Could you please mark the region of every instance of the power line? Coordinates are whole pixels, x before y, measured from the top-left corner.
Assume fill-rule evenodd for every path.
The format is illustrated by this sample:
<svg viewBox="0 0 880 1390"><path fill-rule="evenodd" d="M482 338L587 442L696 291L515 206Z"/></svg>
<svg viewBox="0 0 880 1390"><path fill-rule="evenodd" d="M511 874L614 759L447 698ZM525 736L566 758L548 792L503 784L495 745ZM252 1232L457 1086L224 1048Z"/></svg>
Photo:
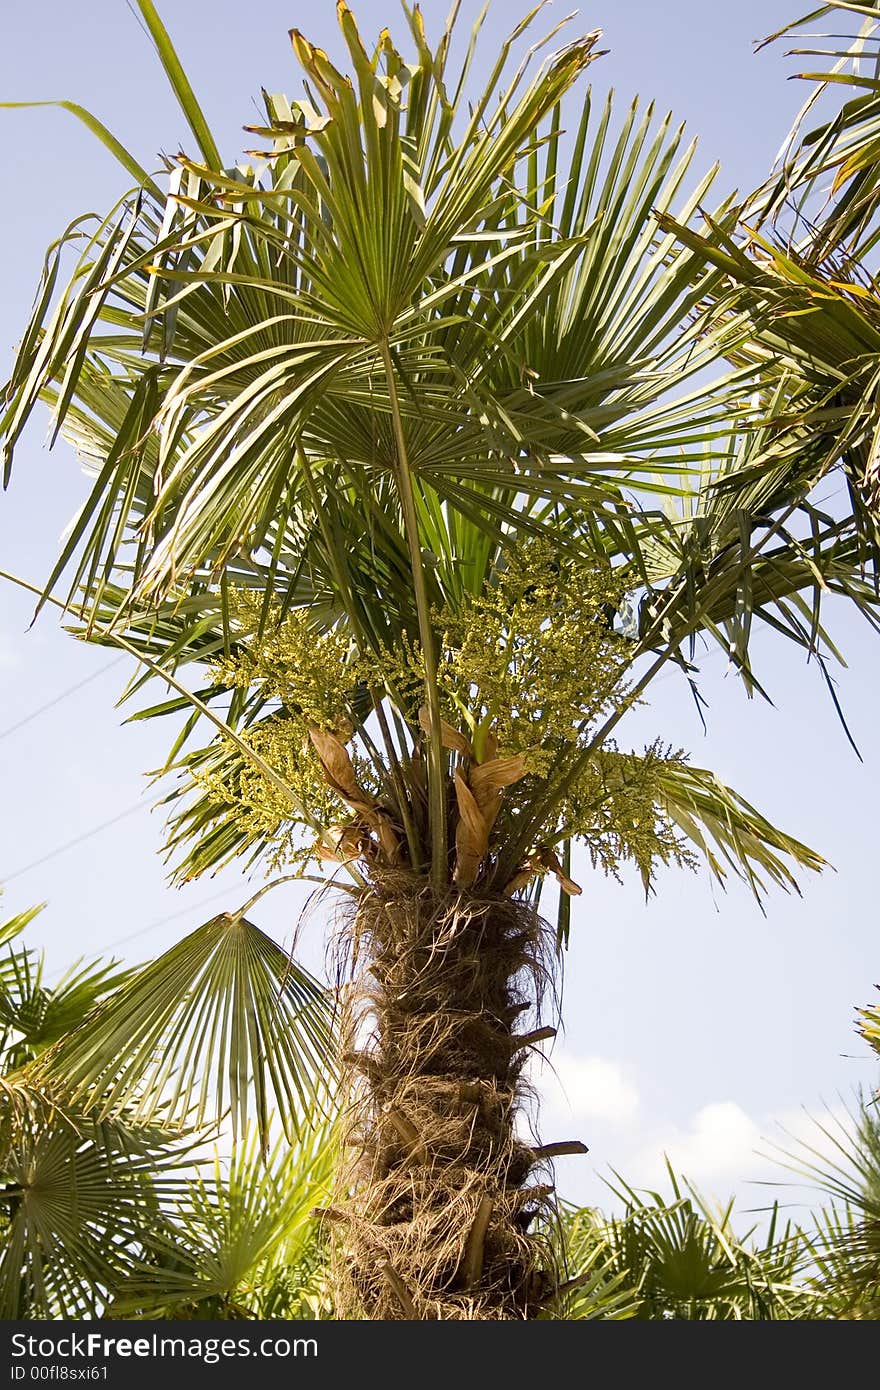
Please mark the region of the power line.
<svg viewBox="0 0 880 1390"><path fill-rule="evenodd" d="M129 942L159 927L188 914L197 912L203 907L211 904L222 898L235 898L234 890L230 885L214 894L178 909L174 912L161 917L125 936L95 948L97 953L105 953Z"/></svg>
<svg viewBox="0 0 880 1390"><path fill-rule="evenodd" d="M99 957L105 956L118 947L126 944L170 922L188 914L197 912L203 907L223 898L229 898L232 890L228 887L205 898L199 900L149 923L133 932L109 942L90 948L89 953ZM48 973L46 980L50 983L58 980L65 972L64 968Z"/></svg>
<svg viewBox="0 0 880 1390"><path fill-rule="evenodd" d="M5 875L0 875L0 881L8 883L47 862L104 830L114 825L137 811L149 808L150 803L140 800L111 818L95 826L57 847L35 860L23 866L11 874Z"/></svg>
<svg viewBox="0 0 880 1390"><path fill-rule="evenodd" d="M151 922L132 933L95 948L99 954L106 953L139 937L159 927L190 913L194 913L203 907L223 898L230 898L232 890L228 887L207 897Z"/></svg>
<svg viewBox="0 0 880 1390"><path fill-rule="evenodd" d="M118 656L104 666L62 691L50 700L4 730L0 731L0 740L5 739L85 686L101 676L124 660L124 656Z"/></svg>
<svg viewBox="0 0 880 1390"><path fill-rule="evenodd" d="M91 948L96 956L103 956L120 946L124 945L166 924L190 913L194 914L202 908L215 902L222 898L230 898L233 889L228 887L221 890L151 922L133 932L109 942ZM57 971L53 974L59 978L65 972ZM50 974L47 978L50 982L54 976Z"/></svg>

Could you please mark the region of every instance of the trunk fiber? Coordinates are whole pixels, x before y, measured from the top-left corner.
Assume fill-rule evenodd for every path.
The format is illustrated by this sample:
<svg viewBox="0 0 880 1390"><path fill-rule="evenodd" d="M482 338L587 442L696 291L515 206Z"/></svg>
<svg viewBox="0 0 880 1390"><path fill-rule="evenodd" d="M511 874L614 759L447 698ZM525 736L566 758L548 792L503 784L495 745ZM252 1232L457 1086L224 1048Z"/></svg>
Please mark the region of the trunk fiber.
<svg viewBox="0 0 880 1390"><path fill-rule="evenodd" d="M553 943L544 924L530 908L506 898L453 889L439 895L425 880L402 876L377 885L358 904L348 933L354 982L347 1025L348 1135L336 1199L326 1213L335 1229L334 1277L338 1317L374 1319L520 1319L534 1317L555 1293L557 1281L550 1241L528 1231L535 1217L552 1206L552 1185L532 1180L547 1155L524 1138L516 1125L526 1090L521 1079L552 958Z"/></svg>

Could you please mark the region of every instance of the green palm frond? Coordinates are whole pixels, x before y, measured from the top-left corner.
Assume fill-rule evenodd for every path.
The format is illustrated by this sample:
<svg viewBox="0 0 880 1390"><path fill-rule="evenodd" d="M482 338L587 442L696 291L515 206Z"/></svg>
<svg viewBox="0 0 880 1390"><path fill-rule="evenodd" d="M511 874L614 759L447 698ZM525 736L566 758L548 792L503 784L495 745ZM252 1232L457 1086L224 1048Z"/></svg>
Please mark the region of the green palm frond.
<svg viewBox="0 0 880 1390"><path fill-rule="evenodd" d="M330 1125L319 1109L333 1110L329 1006L321 989L251 924L229 918L202 929L167 957L139 970L118 970L112 962L73 966L53 987L44 983L44 956L17 943L37 908L0 925L0 938L10 946L0 973L0 1023L3 1033L0 1084L0 1314L6 1318L100 1316L141 1284L156 1306L177 1307L187 1301L187 1279L209 1284L227 1272L225 1306L236 1297L260 1298L265 1275L278 1309L295 1308L304 1317L323 1300L317 1227L307 1219L310 1203L324 1201L334 1152ZM222 1113L231 1107L233 1137L253 1097L257 1118L236 1148L227 1174L216 1162L214 1182L197 1176ZM270 1119L260 1107L283 1099L286 1123L273 1123L274 1149L267 1161ZM193 1295L206 1305L220 1288ZM287 1136L296 1127L301 1135L293 1149Z"/></svg>
<svg viewBox="0 0 880 1390"><path fill-rule="evenodd" d="M765 893L768 881L783 889L800 892L792 867L820 872L827 865L823 858L804 844L776 828L750 804L709 770L697 768L685 763L662 764L659 774L661 805L675 826L700 852L713 876L723 885L729 870L745 882L760 903Z"/></svg>
<svg viewBox="0 0 880 1390"><path fill-rule="evenodd" d="M81 1023L99 1001L121 986L131 973L129 969L119 969L114 962L76 963L52 986L44 985L44 957L31 952L10 953L8 964L9 977L0 990L0 1027L6 1040L4 1051L6 1064L13 1068L22 1066Z"/></svg>
<svg viewBox="0 0 880 1390"><path fill-rule="evenodd" d="M808 245L810 258L819 262L830 253L844 249L848 258L862 259L876 245L880 189L878 174L880 151L880 104L877 71L880 14L875 4L837 3L833 1L792 22L765 41L808 39L822 46L790 49L790 55L817 60L827 66L795 75L814 84L786 141L780 169L754 199L764 216L792 219L796 235ZM801 38L797 31L817 20L832 20L834 32L825 36L811 31ZM816 110L819 122L808 127L807 118Z"/></svg>
<svg viewBox="0 0 880 1390"><path fill-rule="evenodd" d="M766 427L764 448L754 449L745 469L733 469L722 485L727 493L737 492L737 505L748 505L750 487L759 477L768 501L784 486L789 498L803 499L825 475L842 461L854 495L849 501L871 557L876 539L859 490L872 494L869 470L876 427L877 364L880 351L880 298L875 280L866 269L847 270L830 259L818 264L808 261L801 249L786 247L746 226L738 239L709 219L704 233L675 224L676 235L695 249L700 244L726 278L721 292L707 309L707 319L721 335L735 333L728 350L736 363L754 371Z"/></svg>
<svg viewBox="0 0 880 1390"><path fill-rule="evenodd" d="M567 134L569 89L595 56L595 33L551 51L533 76L514 57L533 13L503 45L491 79L466 111L463 94L469 59L454 67L449 27L432 48L416 11L408 12L412 62L385 32L369 54L345 5L338 12L352 79L294 30L294 51L310 82L310 103L269 96L252 163L224 167L165 31L147 0L141 7L204 162L181 158L161 199L149 191L95 223L76 226L51 250L35 309L7 389L0 428L9 460L36 402L43 401L96 480L45 588L65 577L90 640L123 642L165 673L234 653L239 635L229 617L230 592L245 588L261 595L260 632L279 611L306 610L316 632L340 631L379 674L353 719L362 741L372 717L402 720L401 768L381 768L414 865L430 859L434 876L447 872L446 768L434 667L438 616L493 588L523 536L618 570L629 593L633 661L655 657L639 688L669 659L687 668L698 633L724 644L751 691L762 689L749 663L750 633L757 622L786 635L822 663L835 650L819 619L825 591L843 592L874 621L876 603L859 536L805 503L804 479L818 446L790 463L805 434L767 424L769 389L752 319L729 302L708 333L704 306L725 304L735 257L760 274L736 242L735 209L723 199L710 214L710 238L695 227L714 177L692 178L693 149L670 121L635 103L620 121L587 98ZM188 875L267 848L223 814L220 788L234 784L248 756L241 734L260 730L267 711L258 691L228 690L216 679L192 699L182 689L146 715L191 710L170 756L201 781L197 797L173 817L171 837ZM428 725L426 826L403 766L422 737L385 672L417 644L423 654ZM223 739L182 755L204 705L230 699ZM551 809L572 772L563 768L540 802ZM528 816L507 869L528 849Z"/></svg>
<svg viewBox="0 0 880 1390"><path fill-rule="evenodd" d="M566 181L557 174L564 135L559 97L593 53L594 35L563 49L489 117L488 89L456 145L445 90L448 34L433 54L413 17L419 64L407 70L388 40L369 62L345 10L342 27L362 89L361 97L298 35L294 46L327 107L324 115L269 99L270 161L224 173L186 163L174 179L163 209L147 198L137 215L105 219L84 247L52 318L45 318L58 270L57 249L7 396L3 430L10 452L38 396L51 403L57 424L99 476L49 584L73 561L72 581L98 602L122 557L125 538L141 534L126 590L150 595L209 561L209 575L263 551L276 584L319 579L366 640L381 647L403 628L416 632L410 555L397 486L399 414L419 528L434 558L424 576L429 602L447 599L463 583L476 590L510 525L540 534L568 519L573 543L590 521L610 552L627 553L625 483L663 491L665 470L698 459L728 407L724 389L665 402L706 364L702 346L680 327L717 275L710 262L659 233L656 212L671 209L687 223L712 178L680 193L694 154L677 131L632 107L615 133L609 106L596 116L585 102ZM384 333L392 354L393 380L387 380L377 341ZM376 67L380 58L396 72L403 94ZM384 620L377 625L375 591L382 593Z"/></svg>
<svg viewBox="0 0 880 1390"><path fill-rule="evenodd" d="M826 1317L853 1319L876 1319L880 1313L880 1123L876 1098L860 1094L842 1115L830 1113L821 1120L813 1116L813 1132L785 1145L774 1145L776 1160L793 1175L798 1186L807 1185L826 1200L815 1213L802 1262L803 1273Z"/></svg>
<svg viewBox="0 0 880 1390"><path fill-rule="evenodd" d="M725 351L734 365L754 371L756 398L765 423L761 442L721 482L727 505L752 513L782 494L801 507L808 525L819 532L824 518L814 503L816 485L834 471L842 472L847 497L833 510L854 544L864 577L872 579L879 555L877 458L880 344L880 291L872 264L880 230L880 184L877 177L880 122L877 75L879 31L876 6L835 2L818 8L771 37L790 36L815 19L833 19L835 33L819 38L820 47L792 51L828 61L827 69L796 74L816 83L791 133L778 171L742 205L738 229L707 215L702 233L661 215L661 224L695 252L701 246L723 278L703 307L704 325L729 340Z"/></svg>
<svg viewBox="0 0 880 1390"><path fill-rule="evenodd" d="M45 909L45 904L38 904L20 913L14 915L0 924L0 948L9 947L7 951L0 950L0 997L9 988L13 987L21 958L25 953L20 946L13 947L10 943L15 942L28 926Z"/></svg>
<svg viewBox="0 0 880 1390"><path fill-rule="evenodd" d="M46 904L37 905L0 923L0 946L8 947L0 958L0 1124L38 1127L51 1122L52 1115L57 1108L62 1119L71 1115L63 1099L34 1075L29 1063L66 1033L83 1022L95 1006L123 983L131 972L119 968L116 962L75 963L51 986L45 981L45 954L24 945L18 939Z"/></svg>
<svg viewBox="0 0 880 1390"><path fill-rule="evenodd" d="M635 1316L639 1305L638 1288L631 1282L628 1271L619 1268L608 1232L607 1219L596 1209L563 1205L559 1211L558 1230L562 1243L564 1276L559 1303L552 1316L566 1320L626 1320Z"/></svg>
<svg viewBox="0 0 880 1390"><path fill-rule="evenodd" d="M334 1058L330 1001L325 990L264 933L242 916L224 913L202 926L135 973L78 1028L42 1056L36 1073L97 1120L123 1111L145 1123L158 1117L200 1126L230 1114L234 1133L243 1128L251 1109L264 1144L269 1140L270 1111L275 1110L289 1135L297 1132L309 1107L323 1100L332 1081Z"/></svg>
<svg viewBox="0 0 880 1390"><path fill-rule="evenodd" d="M862 1036L872 1049L880 1056L880 1006L872 1005L858 1011L858 1029Z"/></svg>
<svg viewBox="0 0 880 1390"><path fill-rule="evenodd" d="M45 904L38 904L9 918L0 925L0 946L5 946L17 938L38 915L45 908Z"/></svg>
<svg viewBox="0 0 880 1390"><path fill-rule="evenodd" d="M310 1296L318 1298L323 1258L318 1224L311 1210L328 1202L336 1153L332 1127L318 1122L294 1147L281 1137L266 1156L257 1130L241 1135L229 1160L217 1158L186 1184L150 1234L145 1260L110 1307L113 1315L127 1317L239 1317L292 1316L290 1305L281 1310L283 1290L296 1306Z"/></svg>
<svg viewBox="0 0 880 1390"><path fill-rule="evenodd" d="M766 1231L760 1236L753 1230L740 1237L732 1224L733 1202L715 1212L688 1181L678 1175L666 1161L672 1197L636 1190L617 1177L612 1189L625 1206L624 1215L610 1219L605 1232L614 1256L611 1269L622 1274L638 1292L637 1317L644 1319L733 1320L783 1320L810 1317L815 1303L808 1291L796 1285L795 1275L802 1248L801 1233L790 1225L778 1230L778 1212L774 1211Z"/></svg>

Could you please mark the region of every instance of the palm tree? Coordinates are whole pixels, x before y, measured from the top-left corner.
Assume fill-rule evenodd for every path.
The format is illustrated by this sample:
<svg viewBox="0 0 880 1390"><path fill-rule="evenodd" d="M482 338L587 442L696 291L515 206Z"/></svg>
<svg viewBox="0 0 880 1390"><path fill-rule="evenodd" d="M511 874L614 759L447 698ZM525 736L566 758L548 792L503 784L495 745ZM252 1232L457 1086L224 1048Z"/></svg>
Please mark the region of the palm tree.
<svg viewBox="0 0 880 1390"><path fill-rule="evenodd" d="M44 955L17 942L40 908L7 920L0 932L0 1089L0 1314L6 1318L115 1316L320 1317L327 1309L319 1237L307 1213L326 1195L335 1149L333 1115L317 1064L306 1070L308 1057L328 1050L328 995L251 923L224 919L201 927L156 961L121 970L113 963L75 964L53 985L46 983ZM99 1052L97 1081L82 1085L82 1066L96 1063L90 1042L93 1028L115 1038L115 1053ZM286 1016L285 1047L273 1046L268 1066L261 1068L267 1016L276 1025L280 1010ZM250 1017L249 1040L221 1027L232 1000ZM299 1123L279 1126L269 1153L273 1086L285 1097L285 1114ZM229 1133L234 1137L243 1119L245 1127L230 1164L207 1157Z"/></svg>
<svg viewBox="0 0 880 1390"><path fill-rule="evenodd" d="M876 1097L859 1096L857 1104L851 1108L845 1121L833 1116L817 1123L813 1142L804 1139L788 1156L787 1165L825 1199L815 1212L803 1262L805 1275L826 1318L852 1320L876 1320L880 1315L880 1132Z"/></svg>
<svg viewBox="0 0 880 1390"><path fill-rule="evenodd" d="M747 464L773 431L751 400L758 368L724 361L737 345L730 323L708 335L696 313L725 283L710 254L659 230L666 213L687 230L714 176L686 185L694 153L679 130L634 105L620 122L575 84L597 55L595 32L551 50L552 33L517 67L517 47L537 10L504 42L482 89L469 90L475 36L457 69L450 58L453 18L432 48L419 11L406 6L409 57L384 32L368 51L346 4L337 7L352 77L293 30L308 100L269 96L251 162L226 166L151 1L137 0L199 151L167 164L167 192L100 124L77 108L138 183L103 220L76 223L52 249L0 416L8 474L20 432L40 399L95 479L41 599L69 576L64 606L82 637L125 649L175 692L143 715L186 714L168 761L176 771L169 839L182 878L239 858L301 874L310 859L329 869L341 891L340 936L347 1134L333 1199L324 1206L338 1315L377 1318L522 1318L553 1306L559 1279L541 1216L553 1205L548 1161L584 1147L577 1138L544 1144L518 1127L525 1057L554 1031L540 1013L569 924L572 840L606 873L633 861L649 890L657 866L703 855L718 878L738 872L758 895L823 862L714 777L658 743L640 753L619 750L612 733L661 668L674 662L690 681L696 636L720 642L753 692L749 632L762 621L809 652L824 640L819 601L830 590L875 610L852 520L821 517L782 485L753 510L729 503L720 482ZM134 986L53 1064L112 1114L143 1072L114 1080L132 1006L145 1060L172 1037L187 1078L175 1095L198 1095L199 1021L177 1042L170 991L159 1020ZM229 1014L211 1013L214 1040L228 1016L242 1068L257 1065L282 1113L291 1102L275 1073L275 1049L297 1070L288 1016L254 1039L230 985ZM555 933L538 916L538 896L549 873L563 890ZM713 220L732 229L735 210L721 201ZM181 677L186 662L199 668L198 694Z"/></svg>

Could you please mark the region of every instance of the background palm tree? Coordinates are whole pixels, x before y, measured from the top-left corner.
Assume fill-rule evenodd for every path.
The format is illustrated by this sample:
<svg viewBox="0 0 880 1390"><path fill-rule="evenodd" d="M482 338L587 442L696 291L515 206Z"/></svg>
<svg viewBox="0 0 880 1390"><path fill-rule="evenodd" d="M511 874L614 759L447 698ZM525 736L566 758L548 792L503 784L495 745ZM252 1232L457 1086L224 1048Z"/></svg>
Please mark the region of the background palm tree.
<svg viewBox="0 0 880 1390"><path fill-rule="evenodd" d="M228 1159L217 1156L188 1179L152 1226L140 1263L106 1307L106 1316L127 1318L294 1319L325 1319L333 1316L326 1247L312 1209L330 1196L336 1155L331 1126L315 1114L301 1141L292 1145L282 1134L266 1156L255 1131L242 1136Z"/></svg>
<svg viewBox="0 0 880 1390"><path fill-rule="evenodd" d="M543 1145L517 1125L524 1058L553 1032L540 1007L569 927L570 845L577 838L606 873L633 860L649 890L655 866L703 853L716 876L739 872L758 894L822 859L773 826L740 796L672 750L620 751L611 735L667 662L685 671L698 633L722 644L752 693L751 630L760 622L825 660L822 595L841 592L872 617L876 604L855 517L824 517L786 477L769 474L754 502L728 489L776 439L751 320L726 314L708 331L699 309L727 293L727 267L690 225L712 176L686 185L693 152L670 125L632 107L622 120L564 100L596 54L597 33L549 48L533 77L516 48L537 10L505 42L482 92L467 89L474 44L453 67L451 22L432 48L417 10L406 7L408 58L385 31L368 52L345 3L338 10L352 78L294 30L309 100L269 96L252 163L226 167L150 0L137 0L199 149L167 166L168 192L89 117L139 186L102 220L73 226L53 248L6 394L2 427L8 471L20 432L39 399L96 477L44 593L68 575L66 607L82 637L124 648L175 692L145 715L187 714L168 761L178 772L168 839L185 878L239 857L301 868L311 858L348 877L342 934L348 1138L325 1225L334 1234L336 1311L366 1317L528 1317L553 1304L559 1282L551 1242L527 1230L553 1199L550 1182L530 1180L556 1154L584 1149L577 1139ZM235 1112L252 1066L264 1136L269 1130L267 1089L285 1118L304 1072L290 1009L273 1019L257 961L279 976L241 914L209 923L195 946L183 942L160 991L133 980L92 1024L53 1055L52 1069L107 1117L132 1100L150 1112L166 1081L181 1112L209 1097L200 1048L221 1051ZM221 972L206 1017L180 983L197 970ZM546 874L563 889L555 935L536 913ZM736 209L721 201L713 225L733 232ZM195 662L205 683L196 695L178 673ZM140 1044L120 1072L120 1043L135 1032ZM242 980L263 1008L254 1033Z"/></svg>
<svg viewBox="0 0 880 1390"><path fill-rule="evenodd" d="M326 1192L334 1160L333 1111L317 1059L309 1071L308 1059L328 1051L329 1003L325 992L249 923L209 922L153 963L123 971L113 963L76 964L53 985L46 984L44 956L18 942L38 908L0 926L0 1094L0 1311L5 1318L112 1316L321 1316L327 1302L321 1283L319 1235L308 1211ZM268 1100L275 1086L283 1101L287 1133L279 1122L270 1155ZM264 1067L266 1020L274 1027L284 1013L287 1050L274 1045ZM244 1123L229 1163L207 1157ZM248 1040L222 1020L233 1009L249 1019Z"/></svg>
<svg viewBox="0 0 880 1390"><path fill-rule="evenodd" d="M31 1076L32 1070L59 1040L131 974L110 964L76 965L53 986L45 984L43 956L19 944L17 939L38 912L39 907L10 919L0 927L0 942L6 949L0 959L0 1171L2 1178L0 1274L0 1308L5 1318L72 1316L98 1312L110 1290L129 1275L163 1196L172 1191L186 1142L154 1122L140 1123L122 1112L103 1122L60 1100Z"/></svg>
<svg viewBox="0 0 880 1390"><path fill-rule="evenodd" d="M790 1154L786 1163L825 1200L814 1211L800 1271L802 1281L810 1285L826 1319L875 1320L880 1316L880 1128L875 1097L861 1097L843 1122L833 1116L818 1124L814 1142L803 1141Z"/></svg>
<svg viewBox="0 0 880 1390"><path fill-rule="evenodd" d="M736 1229L733 1200L715 1210L666 1162L671 1195L638 1191L618 1177L612 1189L622 1205L621 1214L609 1216L590 1208L565 1210L566 1252L570 1268L585 1271L585 1277L574 1274L570 1280L566 1317L588 1316L600 1275L607 1297L619 1300L611 1316L656 1320L800 1320L823 1316L819 1298L800 1276L806 1239L796 1226L780 1223L776 1207L760 1233L754 1227L744 1234Z"/></svg>

